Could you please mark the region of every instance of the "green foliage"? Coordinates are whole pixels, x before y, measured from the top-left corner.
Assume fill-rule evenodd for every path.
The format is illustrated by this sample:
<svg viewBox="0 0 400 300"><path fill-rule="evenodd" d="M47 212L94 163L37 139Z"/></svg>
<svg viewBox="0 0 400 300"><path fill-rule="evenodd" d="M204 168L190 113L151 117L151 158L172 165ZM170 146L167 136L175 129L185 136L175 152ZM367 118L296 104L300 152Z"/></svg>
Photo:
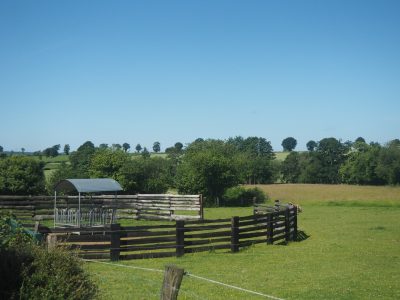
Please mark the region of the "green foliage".
<svg viewBox="0 0 400 300"><path fill-rule="evenodd" d="M60 145L58 144L59 145L55 145L51 147L47 148L44 151L43 149L43 154L47 157L55 157L59 155Z"/></svg>
<svg viewBox="0 0 400 300"><path fill-rule="evenodd" d="M150 153L145 146L141 154L141 156L144 158L150 158Z"/></svg>
<svg viewBox="0 0 400 300"><path fill-rule="evenodd" d="M89 169L89 173L90 177L95 178L110 178L117 179L118 177L119 171L126 162L130 160L130 158L128 154L122 150L117 149L113 150L111 147L106 149L97 149L93 155L91 159Z"/></svg>
<svg viewBox="0 0 400 300"><path fill-rule="evenodd" d="M153 147L153 151L156 153L160 152L161 148L160 147L160 142L156 141L155 143L154 141Z"/></svg>
<svg viewBox="0 0 400 300"><path fill-rule="evenodd" d="M281 144L283 148L283 151L290 151L294 150L297 144L297 140L294 138L292 137L288 137L284 139Z"/></svg>
<svg viewBox="0 0 400 300"><path fill-rule="evenodd" d="M400 184L400 146L395 143L389 143L388 147L383 147L379 154L378 161L378 165L376 168L376 172L379 177L383 179L385 183L393 185L396 184Z"/></svg>
<svg viewBox="0 0 400 300"><path fill-rule="evenodd" d="M193 143L188 146L180 164L177 169L176 181L176 185L180 193L198 194L203 194L207 199L206 204L209 205L221 198L226 188L234 186L239 182L239 178L237 166L233 157L235 153L234 147L219 140L205 140L207 141Z"/></svg>
<svg viewBox="0 0 400 300"><path fill-rule="evenodd" d="M87 141L78 148L77 151L71 153L69 160L70 159L71 166L77 178L88 178L89 176L89 170L91 159L95 152L95 148L93 143L89 141Z"/></svg>
<svg viewBox="0 0 400 300"><path fill-rule="evenodd" d="M69 155L70 151L70 147L69 144L65 144L64 147L64 153L65 155Z"/></svg>
<svg viewBox="0 0 400 300"><path fill-rule="evenodd" d="M142 146L139 144L137 144L135 148L138 153L142 150Z"/></svg>
<svg viewBox="0 0 400 300"><path fill-rule="evenodd" d="M264 203L268 198L266 194L261 190L256 187L254 188L245 188L241 186L235 186L237 187L227 188L223 196L223 201L222 201L225 206L250 206L256 203Z"/></svg>
<svg viewBox="0 0 400 300"><path fill-rule="evenodd" d="M165 193L171 184L171 179L169 175L169 161L160 157L150 158L139 157L128 161L121 166L117 180L118 180L126 193Z"/></svg>
<svg viewBox="0 0 400 300"><path fill-rule="evenodd" d="M314 150L318 145L315 141L311 140L308 142L307 142L306 146L309 152L310 150L311 152L314 151Z"/></svg>
<svg viewBox="0 0 400 300"><path fill-rule="evenodd" d="M282 163L281 165L281 169L283 182L290 183L298 183L301 172L300 165L300 157L299 153L295 152L290 152L290 153Z"/></svg>
<svg viewBox="0 0 400 300"><path fill-rule="evenodd" d="M24 156L11 156L0 160L0 194L9 195L27 195L25 194L36 195L42 193L45 188L45 180L43 170L44 164L30 157Z"/></svg>
<svg viewBox="0 0 400 300"><path fill-rule="evenodd" d="M49 252L41 246L35 244L31 238L18 226L16 230L12 225L16 221L8 218L0 218L0 236L2 243L0 246L0 274L8 274L0 279L0 299L92 299L96 296L97 288L88 275L82 268L82 262L75 256L63 249L59 249Z"/></svg>
<svg viewBox="0 0 400 300"><path fill-rule="evenodd" d="M123 143L122 147L125 152L128 152L129 148L130 150L130 145L129 144L125 142L126 143Z"/></svg>

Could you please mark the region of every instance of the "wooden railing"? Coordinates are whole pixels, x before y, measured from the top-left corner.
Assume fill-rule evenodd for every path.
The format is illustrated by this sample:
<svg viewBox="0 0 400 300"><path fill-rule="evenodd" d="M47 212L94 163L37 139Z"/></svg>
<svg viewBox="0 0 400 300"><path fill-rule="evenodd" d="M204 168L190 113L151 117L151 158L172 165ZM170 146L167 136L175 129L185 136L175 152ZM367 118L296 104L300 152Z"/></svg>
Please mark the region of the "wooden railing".
<svg viewBox="0 0 400 300"><path fill-rule="evenodd" d="M202 195L174 195L156 194L152 195L144 194L136 195L117 195L116 200L114 195L88 196L81 196L81 209L82 213L91 211L96 208L101 210L116 209L117 219L154 219L159 220L164 219L169 220L190 219L199 220L203 219ZM54 219L54 198L51 196L0 196L0 213L6 213L11 212L17 216L23 223L32 223L36 220L50 219ZM78 196L57 196L57 208L60 210L77 208L78 200Z"/></svg>
<svg viewBox="0 0 400 300"><path fill-rule="evenodd" d="M47 229L49 244L54 244L55 240L78 251L81 257L89 259L108 259L115 260L164 257L175 256L180 257L187 253L228 249L232 252L236 252L245 247L260 243L272 244L277 243L286 243L297 239L297 217L295 208L287 208L283 210L265 214L214 220L192 221L177 220L174 224L143 226L123 226L116 224L96 229L83 229L78 234L71 232L71 229Z"/></svg>

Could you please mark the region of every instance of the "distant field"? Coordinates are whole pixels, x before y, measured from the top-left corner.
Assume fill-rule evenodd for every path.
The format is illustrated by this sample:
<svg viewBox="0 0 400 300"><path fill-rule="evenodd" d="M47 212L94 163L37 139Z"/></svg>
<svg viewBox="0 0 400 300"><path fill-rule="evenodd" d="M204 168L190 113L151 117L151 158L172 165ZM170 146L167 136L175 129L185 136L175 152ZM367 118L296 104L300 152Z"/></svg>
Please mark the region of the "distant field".
<svg viewBox="0 0 400 300"><path fill-rule="evenodd" d="M282 161L285 160L285 159L288 155L290 152L274 152L275 156L278 161Z"/></svg>
<svg viewBox="0 0 400 300"><path fill-rule="evenodd" d="M287 202L293 202L301 204L311 203L318 204L324 204L338 202L374 202L377 206L379 203L394 204L399 204L400 200L400 186L366 186L344 185L311 184L271 184L269 185L257 185L257 187L261 189L269 195L272 200L278 199Z"/></svg>

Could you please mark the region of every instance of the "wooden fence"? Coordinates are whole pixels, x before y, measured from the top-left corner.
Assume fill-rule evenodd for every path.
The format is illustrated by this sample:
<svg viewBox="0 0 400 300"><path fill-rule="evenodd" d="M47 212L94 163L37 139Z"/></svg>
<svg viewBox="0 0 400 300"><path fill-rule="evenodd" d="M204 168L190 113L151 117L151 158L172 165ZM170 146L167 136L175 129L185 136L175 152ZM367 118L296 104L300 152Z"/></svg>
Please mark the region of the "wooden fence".
<svg viewBox="0 0 400 300"><path fill-rule="evenodd" d="M212 251L218 249L226 249L237 253L241 248L260 243L273 244L277 242L288 242L297 239L297 217L295 207L287 208L287 209L262 215L254 215L243 217L234 217L226 219L195 221L176 220L174 224L145 226L123 226L116 224L96 229L84 229L77 234L68 229L48 229L50 244L58 242L78 251L81 257L89 259L109 259L114 260L182 256L186 253L190 253L206 251Z"/></svg>
<svg viewBox="0 0 400 300"><path fill-rule="evenodd" d="M202 195L178 195L156 194L151 195L147 194L139 194L137 195L117 195L116 200L114 195L88 196L81 196L81 210L89 210L95 208L106 210L112 208L117 208L117 219L154 219L158 220L162 219L171 220L187 219L199 220L203 219ZM0 196L0 213L12 212L25 224L33 223L34 220L54 219L54 197L50 196ZM63 209L76 208L78 203L78 196L57 196L57 209Z"/></svg>

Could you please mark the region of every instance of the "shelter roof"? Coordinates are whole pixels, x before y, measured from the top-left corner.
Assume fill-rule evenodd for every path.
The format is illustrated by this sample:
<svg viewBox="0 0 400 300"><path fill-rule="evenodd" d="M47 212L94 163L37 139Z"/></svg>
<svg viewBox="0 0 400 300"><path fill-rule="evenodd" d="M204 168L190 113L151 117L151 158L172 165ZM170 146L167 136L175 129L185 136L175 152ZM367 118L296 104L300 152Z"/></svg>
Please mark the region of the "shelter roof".
<svg viewBox="0 0 400 300"><path fill-rule="evenodd" d="M113 179L107 178L99 178L95 179L66 179L59 182L55 185L55 191L73 192L76 191L80 193L101 192L121 191L122 189L119 183Z"/></svg>

